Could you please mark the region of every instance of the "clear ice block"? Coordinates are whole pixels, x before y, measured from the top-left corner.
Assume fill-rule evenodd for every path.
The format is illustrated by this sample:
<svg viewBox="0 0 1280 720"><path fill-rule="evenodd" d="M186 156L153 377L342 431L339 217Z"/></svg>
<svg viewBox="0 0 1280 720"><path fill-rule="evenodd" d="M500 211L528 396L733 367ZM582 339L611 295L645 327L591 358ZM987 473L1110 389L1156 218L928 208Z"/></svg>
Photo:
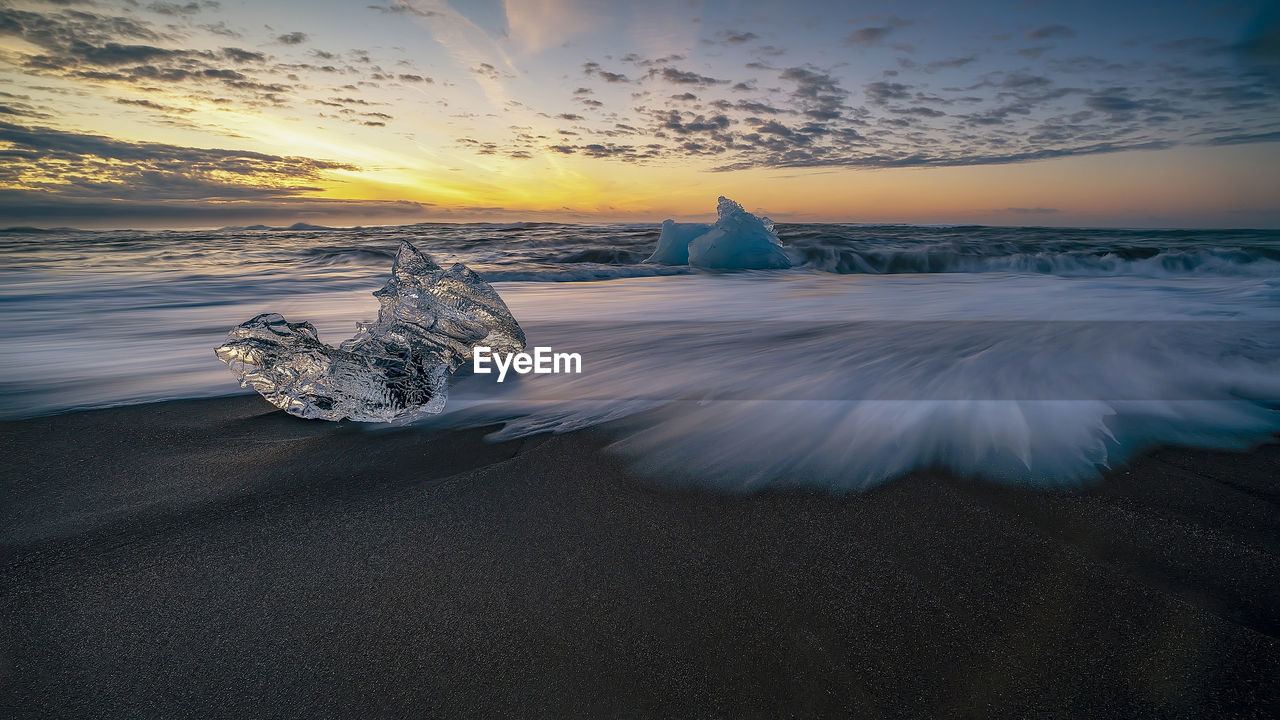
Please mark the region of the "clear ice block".
<svg viewBox="0 0 1280 720"><path fill-rule="evenodd" d="M358 333L335 348L321 342L311 323L290 323L277 313L262 314L230 330L226 342L214 351L240 381L289 414L309 419L408 422L443 411L447 397L449 375L469 359L475 346L489 346L496 352L519 352L525 348L525 335L497 292L473 271L460 262L445 271L407 241L400 246L388 282L374 294L381 304L376 323L358 323Z"/></svg>

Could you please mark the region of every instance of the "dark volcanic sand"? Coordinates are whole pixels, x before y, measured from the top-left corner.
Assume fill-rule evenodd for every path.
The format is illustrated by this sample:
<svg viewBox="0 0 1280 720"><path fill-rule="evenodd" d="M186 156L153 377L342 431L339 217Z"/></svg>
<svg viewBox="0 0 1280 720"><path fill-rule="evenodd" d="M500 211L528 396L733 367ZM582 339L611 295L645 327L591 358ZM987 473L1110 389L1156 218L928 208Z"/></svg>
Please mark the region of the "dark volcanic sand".
<svg viewBox="0 0 1280 720"><path fill-rule="evenodd" d="M1274 716L1280 712L1280 446L1243 454L1164 449L1078 492L1037 492L919 472L864 494L836 497L790 492L737 497L666 487L634 477L589 434L548 437L494 445L481 432L380 431L289 418L254 396L129 407L3 424L0 511L0 714L116 717L433 715L440 716L674 715L703 717L781 714L1095 716Z"/></svg>

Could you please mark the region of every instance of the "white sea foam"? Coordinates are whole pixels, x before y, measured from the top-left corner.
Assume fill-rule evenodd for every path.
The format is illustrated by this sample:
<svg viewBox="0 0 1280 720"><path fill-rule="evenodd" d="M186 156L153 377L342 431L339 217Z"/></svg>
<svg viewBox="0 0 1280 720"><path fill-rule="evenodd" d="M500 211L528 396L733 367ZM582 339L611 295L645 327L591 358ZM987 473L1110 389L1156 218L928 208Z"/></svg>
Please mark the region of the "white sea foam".
<svg viewBox="0 0 1280 720"><path fill-rule="evenodd" d="M864 487L906 469L931 465L1032 483L1078 481L1154 442L1238 448L1275 432L1280 346L1280 235L1266 231L1158 231L790 225L780 229L794 269L707 273L692 267L640 263L660 239L656 226L530 224L414 227L293 233L213 232L10 233L0 238L6 268L0 287L0 317L10 335L0 347L0 416L11 419L80 407L224 394L237 389L207 349L221 340L229 322L271 310L312 320L326 341L349 336L355 324L377 313L369 293L383 283L394 249L408 236L442 261L463 260L496 286L533 343L582 354L582 375L508 378L502 385L467 376L449 389L448 422L504 421L503 436L607 426L619 451L658 474L736 488L786 482L836 489Z"/></svg>
<svg viewBox="0 0 1280 720"><path fill-rule="evenodd" d="M499 439L607 425L617 440L612 447L655 475L743 490L773 483L802 484L837 490L861 489L915 468L944 467L961 474L1046 485L1079 482L1157 443L1246 448L1280 429L1280 315L1273 301L1254 302L1271 291L1267 284L1188 283L1182 286L1100 280L1010 276L997 283L963 278L905 282L900 278L831 281L807 276L748 276L627 280L557 291L518 284L498 287L534 341L583 354L583 375L522 379L497 393L474 378L461 380L451 400L455 422L506 422ZM609 323L592 322L579 308L607 313Z"/></svg>

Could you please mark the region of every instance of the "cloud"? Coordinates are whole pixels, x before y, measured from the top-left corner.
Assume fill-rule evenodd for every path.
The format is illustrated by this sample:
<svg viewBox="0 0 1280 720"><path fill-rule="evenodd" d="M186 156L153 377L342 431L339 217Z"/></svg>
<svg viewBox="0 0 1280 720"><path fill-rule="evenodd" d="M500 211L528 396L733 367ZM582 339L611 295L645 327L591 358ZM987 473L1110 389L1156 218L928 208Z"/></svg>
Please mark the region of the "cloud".
<svg viewBox="0 0 1280 720"><path fill-rule="evenodd" d="M1028 215L1037 215L1054 214L1061 211L1056 208L1034 207L1030 208L1020 207L1009 207L1004 210L1017 214Z"/></svg>
<svg viewBox="0 0 1280 720"><path fill-rule="evenodd" d="M845 109L844 101L849 94L840 84L838 79L826 72L812 67L801 66L787 68L781 71L780 79L795 83L795 88L791 94L791 98L804 114L816 119L831 120L842 116Z"/></svg>
<svg viewBox="0 0 1280 720"><path fill-rule="evenodd" d="M925 65L926 72L933 72L942 69L959 68L969 65L978 59L974 56L967 56L963 57L955 57L942 60L930 62Z"/></svg>
<svg viewBox="0 0 1280 720"><path fill-rule="evenodd" d="M619 114L626 129L575 127L578 143L529 141L544 151L633 163L704 156L717 158L716 169L815 167L935 167L1016 163L1060 157L1168 148L1185 141L1195 115L1179 105L1194 100L1226 109L1233 103L1265 103L1275 100L1257 87L1242 83L1206 88L1175 103L1163 98L1168 91L1151 82L1142 93L1119 84L1099 85L1096 79L1134 71L1132 66L1089 60L1079 71L1092 74L1093 86L1058 85L1053 76L1019 70L986 73L953 87L934 87L928 73L940 70L963 71L977 64L977 55L945 57L925 63L906 62L901 73L916 75L919 82L897 77L861 84L865 105L858 105L844 83L841 65L831 69L805 65L778 68L755 62L747 67L766 76L748 80L715 78L630 54L620 60L647 68L646 78L703 88L700 92L633 93L640 122ZM1269 137L1276 126L1221 128L1211 135L1218 143ZM627 145L610 145L607 139L621 133L633 140ZM734 98L728 92L762 92L760 97ZM600 71L594 62L583 69L590 76Z"/></svg>
<svg viewBox="0 0 1280 720"><path fill-rule="evenodd" d="M1172 148L1176 143L1165 141L1150 141L1130 144L1118 143L1100 143L1067 148L1053 148L989 154L930 153L917 149L905 152L868 153L851 156L834 155L829 152L807 154L794 151L789 153L791 159L781 158L770 167L808 167L839 166L877 168L916 167L944 167L1007 164L1066 157L1140 150L1158 150ZM750 163L731 163L716 169L723 171L737 170L757 166Z"/></svg>
<svg viewBox="0 0 1280 720"><path fill-rule="evenodd" d="M67 47L68 53L83 63L107 67L114 67L128 64L143 63L186 55L186 51L172 50L146 45L124 45L116 43L107 43L101 46L95 46L84 43L76 42Z"/></svg>
<svg viewBox="0 0 1280 720"><path fill-rule="evenodd" d="M79 45L91 46L118 43L120 39L139 40L150 42L165 40L167 36L154 30L147 24L130 17L120 16L109 16L81 10L40 13L0 7L0 35L18 36L44 49L57 49Z"/></svg>
<svg viewBox="0 0 1280 720"><path fill-rule="evenodd" d="M664 65L675 62L679 62L688 59L685 55L676 53L654 58L644 58L634 53L629 53L620 59L624 62L634 64L641 67L648 67Z"/></svg>
<svg viewBox="0 0 1280 720"><path fill-rule="evenodd" d="M727 115L719 114L708 117L700 114L684 113L673 110L662 116L660 127L665 130L669 130L681 135L686 135L698 133L715 133L727 129L731 123ZM691 118L686 121L684 117Z"/></svg>
<svg viewBox="0 0 1280 720"><path fill-rule="evenodd" d="M1127 120L1136 112L1175 112L1176 108L1168 101L1157 98L1135 99L1130 96L1128 89L1117 87L1087 96L1084 101L1086 106L1094 110L1107 114L1113 122Z"/></svg>
<svg viewBox="0 0 1280 720"><path fill-rule="evenodd" d="M46 120L52 118L52 114L45 111L29 102L30 98L25 95L18 95L0 91L0 115Z"/></svg>
<svg viewBox="0 0 1280 720"><path fill-rule="evenodd" d="M283 28L246 30L250 40L226 41L233 29L220 22L197 25L185 0L164 3L166 10L150 10L142 0L126 10L108 11L105 3L68 10L34 2L0 9L0 34L22 39L8 44L7 68L18 81L93 95L136 122L205 123L215 132L220 113L188 110L213 105L251 112L274 105L307 122L318 115L375 131L397 121L388 114L393 103L439 103L442 123L464 125L474 137L457 139L455 149L487 156L531 159L563 154L620 163L681 162L698 155L700 167L926 167L1020 162L1043 158L1165 147L1180 143L1223 144L1276 141L1280 132L1278 86L1261 63L1274 48L1264 31L1235 44L1210 36L1146 41L1145 51L1098 48L1095 55L1043 54L1076 33L1064 24L1033 28L1026 43L1011 33L990 42L1013 43L994 54L959 36L935 56L886 57L871 66L828 54L832 48L758 46L766 34L732 27L713 33L716 44L731 48L691 60L662 43L649 55L624 52L583 63L559 94L528 92L518 104L502 93L520 91L526 71L504 55L514 41L480 33L448 4L374 1L362 18L403 22L410 16L439 18L425 23L456 64L423 75L426 60L400 47L318 48L299 30L299 43L284 43ZM122 194L131 182L146 191L252 197L271 193L304 198L333 177L296 159L224 160L253 172L218 174L208 158L172 155L155 168L118 159L127 148L82 153L78 159L42 159L8 147L25 178L58 192ZM46 111L57 104L49 91L38 100L0 94L0 117L17 123L54 124ZM879 18L862 21L846 40L855 48L894 44L907 20ZM474 77L493 104L492 124L453 89ZM524 10L582 5L581 0L522 0ZM527 25L527 41L544 44L556 29ZM557 60L574 57L569 47L556 50ZM66 175L55 173L55 163L69 163ZM512 3L494 2L496 16ZM211 19L207 2L197 19ZM535 130L544 121L566 125ZM192 174L176 166L191 160ZM163 188L148 180L167 177ZM547 23L527 13L528 23Z"/></svg>
<svg viewBox="0 0 1280 720"><path fill-rule="evenodd" d="M706 86L721 84L728 84L729 80L723 80L698 74L694 72L681 70L671 67L665 67L649 71L650 77L657 77L667 82L678 84Z"/></svg>
<svg viewBox="0 0 1280 720"><path fill-rule="evenodd" d="M549 151L565 155L580 154L590 158L623 160L634 162L656 157L656 151L632 145L608 143L590 143L577 145L560 144L547 147Z"/></svg>
<svg viewBox="0 0 1280 720"><path fill-rule="evenodd" d="M398 223L422 221L433 215L448 215L449 211L433 208L431 204L408 201L378 201L288 197L263 199L243 198L213 202L205 200L167 199L163 200L83 198L58 196L39 191L0 189L0 216L6 224L73 225L101 223L105 219L133 224L171 226L182 224L223 226L231 224L267 223L280 224L280 218L295 218L332 223ZM463 211L456 214L467 218L470 213Z"/></svg>
<svg viewBox="0 0 1280 720"><path fill-rule="evenodd" d="M1027 33L1027 38L1033 40L1045 40L1059 38L1072 38L1076 36L1076 31L1068 26L1060 24L1053 24L1034 29Z"/></svg>
<svg viewBox="0 0 1280 720"><path fill-rule="evenodd" d="M865 91L869 102L879 105L884 105L893 100L902 100L910 97L910 86L897 82L877 81L865 85Z"/></svg>
<svg viewBox="0 0 1280 720"><path fill-rule="evenodd" d="M843 96L847 94L840 86L839 81L829 74L809 67L791 67L783 70L779 76L783 79L795 82L797 86L795 93L797 97L808 99L818 99L825 96Z"/></svg>
<svg viewBox="0 0 1280 720"><path fill-rule="evenodd" d="M721 109L727 109L731 108L756 115L800 114L797 110L785 109L759 102L742 100L735 103L730 103L726 101L720 101L711 104Z"/></svg>
<svg viewBox="0 0 1280 720"><path fill-rule="evenodd" d="M365 6L369 9L388 14L410 14L426 18L432 18L443 17L442 13L433 10L420 8L402 1L400 1L395 4L389 5L370 5Z"/></svg>
<svg viewBox="0 0 1280 720"><path fill-rule="evenodd" d="M1204 144L1215 146L1246 144L1265 142L1276 142L1280 141L1280 130L1276 131L1255 133L1240 133L1216 136L1205 141Z"/></svg>
<svg viewBox="0 0 1280 720"><path fill-rule="evenodd" d="M212 2L201 3L199 2L190 2L183 4L171 2L152 2L145 7L152 12L159 14L176 16L197 14L206 7L216 9L220 3Z"/></svg>
<svg viewBox="0 0 1280 720"><path fill-rule="evenodd" d="M139 107L159 111L165 113L189 113L194 111L189 108L178 108L154 102L150 100L142 99L117 98L114 102L118 104Z"/></svg>
<svg viewBox="0 0 1280 720"><path fill-rule="evenodd" d="M1022 72L1012 72L1010 73L1002 73L1002 78L998 84L999 87L1007 89L1023 90L1030 89L1042 89L1051 86L1053 83L1049 77L1041 75L1034 75Z"/></svg>
<svg viewBox="0 0 1280 720"><path fill-rule="evenodd" d="M247 105L281 104L284 94L291 89L266 65L268 58L265 53L227 46L218 50L195 50L179 39L133 17L111 16L79 10L39 13L0 8L0 35L17 36L39 48L38 53L20 52L13 54L22 71L29 75L60 77L75 82L132 86L144 91L153 91L157 84L183 85L192 96L204 96L211 100L234 93ZM220 86L219 94L215 96L209 86Z"/></svg>
<svg viewBox="0 0 1280 720"><path fill-rule="evenodd" d="M301 32L295 31L280 35L275 39L280 43L288 45L297 45L303 43L308 39L308 34Z"/></svg>
<svg viewBox="0 0 1280 720"><path fill-rule="evenodd" d="M753 32L742 32L725 30L717 33L717 41L725 45L742 44L751 42L760 38L760 36Z"/></svg>
<svg viewBox="0 0 1280 720"><path fill-rule="evenodd" d="M0 185L43 191L48 198L106 198L124 200L275 198L303 195L320 190L313 184L321 180L327 170L356 170L352 165L308 158L224 149L197 148L150 142L129 142L96 135L0 122L0 156L5 159L0 171Z"/></svg>
<svg viewBox="0 0 1280 720"><path fill-rule="evenodd" d="M934 118L946 116L948 113L924 106L914 106L912 107L899 107L889 108L889 112L900 115L912 115L922 117Z"/></svg>
<svg viewBox="0 0 1280 720"><path fill-rule="evenodd" d="M759 133L784 136L785 137L794 137L796 133L781 123L775 120L768 120L756 126L755 131Z"/></svg>
<svg viewBox="0 0 1280 720"><path fill-rule="evenodd" d="M230 47L226 47L221 50L222 55L233 62L242 63L260 63L265 62L267 58L262 52L250 51L239 48Z"/></svg>
<svg viewBox="0 0 1280 720"><path fill-rule="evenodd" d="M1142 108L1144 103L1127 98L1118 92L1107 94L1100 94L1090 95L1086 100L1086 104L1094 109L1109 113L1117 113L1128 112Z"/></svg>
<svg viewBox="0 0 1280 720"><path fill-rule="evenodd" d="M856 45L866 45L878 43L890 34L894 29L889 26L880 26L878 27L865 27L854 31L844 38L846 43Z"/></svg>
<svg viewBox="0 0 1280 720"><path fill-rule="evenodd" d="M857 46L877 45L897 29L912 24L908 21L895 17L884 24L860 28L855 30L845 37L845 43Z"/></svg>
<svg viewBox="0 0 1280 720"><path fill-rule="evenodd" d="M1195 100L1209 105L1221 111L1238 112L1263 111L1276 108L1276 92L1268 82L1255 77L1254 82L1237 83L1201 88L1192 94Z"/></svg>
<svg viewBox="0 0 1280 720"><path fill-rule="evenodd" d="M631 80L624 74L603 70L600 64L596 62L587 62L583 64L583 74L589 76L596 76L610 83L627 83Z"/></svg>
<svg viewBox="0 0 1280 720"><path fill-rule="evenodd" d="M216 35L237 38L243 37L240 32L228 26L225 21L219 21L215 23L198 25L199 28Z"/></svg>

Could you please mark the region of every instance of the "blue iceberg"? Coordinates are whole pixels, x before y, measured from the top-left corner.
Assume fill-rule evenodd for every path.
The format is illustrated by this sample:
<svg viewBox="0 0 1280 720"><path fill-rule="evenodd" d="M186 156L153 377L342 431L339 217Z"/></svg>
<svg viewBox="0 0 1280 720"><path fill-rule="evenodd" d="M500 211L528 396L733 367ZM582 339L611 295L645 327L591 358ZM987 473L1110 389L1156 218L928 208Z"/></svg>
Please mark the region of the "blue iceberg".
<svg viewBox="0 0 1280 720"><path fill-rule="evenodd" d="M657 249L645 262L655 264L682 266L689 264L689 245L691 241L711 230L713 225L704 223L677 223L669 219L663 222Z"/></svg>
<svg viewBox="0 0 1280 720"><path fill-rule="evenodd" d="M769 218L759 218L743 209L741 205L721 195L718 199L718 219L714 224L676 223L670 220L664 221L658 247L646 262L670 265L684 265L712 269L786 269L791 267L790 259L782 248Z"/></svg>

